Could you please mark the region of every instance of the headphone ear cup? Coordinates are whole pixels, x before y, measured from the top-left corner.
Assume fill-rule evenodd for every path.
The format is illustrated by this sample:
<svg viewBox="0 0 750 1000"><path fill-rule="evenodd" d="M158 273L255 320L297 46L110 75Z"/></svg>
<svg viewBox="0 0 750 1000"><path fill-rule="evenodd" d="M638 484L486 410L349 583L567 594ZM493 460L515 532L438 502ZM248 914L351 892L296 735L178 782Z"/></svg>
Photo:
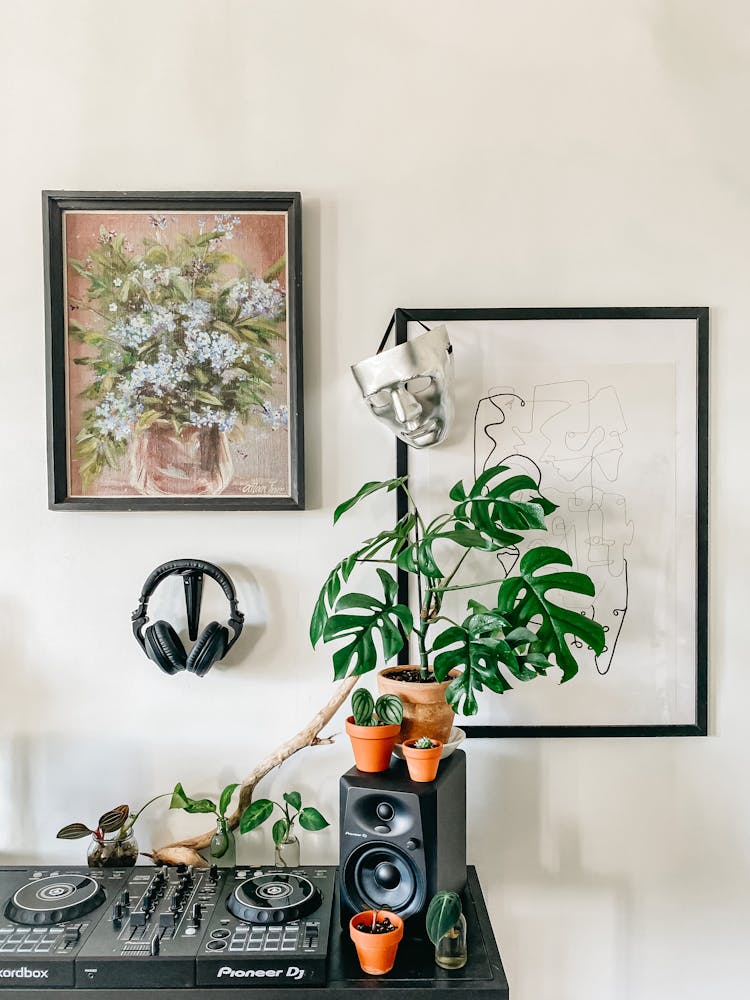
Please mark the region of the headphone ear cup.
<svg viewBox="0 0 750 1000"><path fill-rule="evenodd" d="M195 645L187 657L186 664L186 669L198 676L204 676L215 662L223 657L226 652L229 636L228 629L216 622L211 622L203 631L197 640Z"/></svg>
<svg viewBox="0 0 750 1000"><path fill-rule="evenodd" d="M186 663L186 653L182 642L172 626L166 621L157 621L145 630L144 639L148 656L153 661L167 674L172 675L185 669Z"/></svg>

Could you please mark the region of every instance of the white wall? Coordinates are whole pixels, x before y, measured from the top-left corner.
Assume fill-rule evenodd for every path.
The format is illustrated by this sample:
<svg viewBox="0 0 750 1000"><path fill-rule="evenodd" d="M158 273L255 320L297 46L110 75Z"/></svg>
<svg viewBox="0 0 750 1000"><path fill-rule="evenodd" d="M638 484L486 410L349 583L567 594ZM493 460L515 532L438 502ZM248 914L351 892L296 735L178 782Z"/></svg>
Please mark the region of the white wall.
<svg viewBox="0 0 750 1000"><path fill-rule="evenodd" d="M712 306L712 737L700 740L484 741L470 744L470 849L485 887L515 1000L656 1000L746 997L750 912L750 799L745 718L750 690L743 625L747 614L746 554L748 313L750 21L743 0L493 0L273 0L131 0L121 5L92 0L29 0L3 6L0 280L2 511L0 542L1 689L0 848L3 857L76 861L82 845L54 842L56 827L124 800L135 804L181 778L190 789L209 791L242 772L301 723L330 690L329 655L309 650L305 628L317 587L333 561L369 530L372 507L332 530L331 508L364 481L392 473L392 443L359 405L347 365L372 351L393 306L706 305ZM46 510L42 271L40 189L300 189L304 195L305 381L310 509L304 513L51 513ZM142 578L159 561L184 554L203 555L231 569L256 626L231 658L206 679L166 678L140 654L128 630ZM294 758L269 785L275 792L297 786L333 817L338 776L349 764L349 748L341 742ZM140 828L144 846L200 824L156 809ZM322 833L304 839L307 859L335 860L336 837ZM268 834L242 843L243 859L269 859ZM179 606L176 588L159 607Z"/></svg>

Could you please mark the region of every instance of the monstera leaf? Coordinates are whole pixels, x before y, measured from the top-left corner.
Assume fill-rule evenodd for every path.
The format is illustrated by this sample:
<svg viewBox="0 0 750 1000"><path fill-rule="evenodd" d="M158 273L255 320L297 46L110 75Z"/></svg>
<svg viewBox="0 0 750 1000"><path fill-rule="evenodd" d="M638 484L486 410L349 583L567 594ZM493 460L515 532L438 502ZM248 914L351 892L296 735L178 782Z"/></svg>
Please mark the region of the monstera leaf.
<svg viewBox="0 0 750 1000"><path fill-rule="evenodd" d="M327 578L321 590L311 617L310 630L310 637L313 648L322 637L329 614L329 609L333 608L343 586L349 579L358 561L373 558L387 546L391 546L389 555L391 559L395 559L409 543L409 534L414 526L415 516L412 512L408 512L390 529L384 530L377 535L365 540L356 551L336 565Z"/></svg>
<svg viewBox="0 0 750 1000"><path fill-rule="evenodd" d="M406 477L400 477L384 481L372 481L364 484L358 492L354 496L340 504L336 509L334 513L334 525L342 515L356 505L360 500L377 492L384 490L387 492L393 491L406 482Z"/></svg>
<svg viewBox="0 0 750 1000"><path fill-rule="evenodd" d="M541 546L524 553L519 565L520 575L506 579L499 588L497 611L511 621L515 627L529 628L534 634L534 641L529 643L526 661L542 672L550 665L548 657L553 654L556 664L562 672L561 682L567 681L578 673L578 666L565 636L576 636L600 655L605 645L605 635L601 625L579 613L555 604L547 595L549 590L561 590L592 597L595 592L593 582L584 574L572 571L553 572L540 574L539 570L552 565L572 566L572 561L568 554L556 548Z"/></svg>
<svg viewBox="0 0 750 1000"><path fill-rule="evenodd" d="M361 593L349 593L338 599L334 612L325 623L322 637L326 642L341 638L350 640L333 654L334 676L338 680L348 676L363 674L373 669L377 664L376 634L380 635L385 661L389 660L400 651L413 627L413 616L407 607L396 602L398 588L395 579L385 570L378 568L377 572L384 590L384 601Z"/></svg>
<svg viewBox="0 0 750 1000"><path fill-rule="evenodd" d="M544 517L556 510L556 505L539 494L538 484L529 476L519 475L504 476L511 469L502 465L489 468L477 478L467 494L462 482L458 482L450 491L450 498L458 503L453 513L456 519L479 532L497 548L515 544L523 540L523 535L516 532L534 529L545 529ZM512 499L516 493L533 493L531 499ZM479 547L473 541L470 547Z"/></svg>
<svg viewBox="0 0 750 1000"><path fill-rule="evenodd" d="M460 668L460 674L453 679L446 690L446 698L453 709L467 715L475 715L478 709L475 693L486 688L500 694L512 688L501 670L501 664L522 681L536 676L519 662L512 645L502 633L510 631L507 618L497 612L484 608L476 602L470 602L475 610L461 625L451 626L438 636L433 645L433 650L443 650L435 657L434 666L435 677L441 682L447 679L451 670Z"/></svg>

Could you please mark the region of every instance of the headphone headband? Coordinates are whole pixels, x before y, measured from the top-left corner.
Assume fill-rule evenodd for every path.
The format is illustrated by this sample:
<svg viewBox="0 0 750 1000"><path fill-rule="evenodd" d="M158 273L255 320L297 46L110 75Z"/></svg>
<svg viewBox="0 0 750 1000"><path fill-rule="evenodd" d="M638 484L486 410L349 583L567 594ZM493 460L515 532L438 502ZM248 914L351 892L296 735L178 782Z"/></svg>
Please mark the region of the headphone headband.
<svg viewBox="0 0 750 1000"><path fill-rule="evenodd" d="M189 558L183 558L164 563L154 569L143 585L138 607L131 615L134 636L145 651L145 641L142 635L142 629L148 620L147 611L150 598L160 583L169 576L179 574L186 576L190 574L205 574L217 582L223 591L230 605L230 616L228 622L235 634L227 645L227 653L237 640L244 624L244 615L239 609L235 589L231 580L220 567L204 560Z"/></svg>

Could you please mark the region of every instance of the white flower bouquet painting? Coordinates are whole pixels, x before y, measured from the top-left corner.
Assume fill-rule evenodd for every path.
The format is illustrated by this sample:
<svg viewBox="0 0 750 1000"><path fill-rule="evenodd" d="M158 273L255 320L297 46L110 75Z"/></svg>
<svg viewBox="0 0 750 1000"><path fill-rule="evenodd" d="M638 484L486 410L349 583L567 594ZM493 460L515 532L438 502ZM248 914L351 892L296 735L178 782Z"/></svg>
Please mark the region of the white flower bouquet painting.
<svg viewBox="0 0 750 1000"><path fill-rule="evenodd" d="M299 291L299 196L136 196L121 196L127 203L118 206L116 196L46 195L49 307L51 505L121 500L127 507L166 506L301 507L303 502ZM64 313L53 308L60 297ZM61 477L64 444L64 484Z"/></svg>

